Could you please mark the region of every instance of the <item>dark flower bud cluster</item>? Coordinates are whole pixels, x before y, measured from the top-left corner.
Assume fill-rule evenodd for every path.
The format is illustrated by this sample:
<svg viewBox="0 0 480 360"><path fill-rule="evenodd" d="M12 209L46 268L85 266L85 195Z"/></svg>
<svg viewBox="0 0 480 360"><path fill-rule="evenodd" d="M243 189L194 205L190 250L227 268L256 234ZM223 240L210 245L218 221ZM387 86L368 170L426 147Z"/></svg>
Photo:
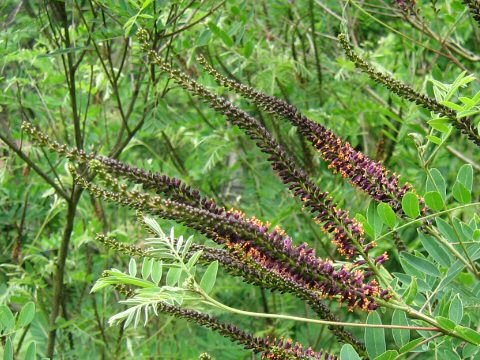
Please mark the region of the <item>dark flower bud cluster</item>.
<svg viewBox="0 0 480 360"><path fill-rule="evenodd" d="M303 281L302 285L313 288L329 297L338 296L341 302L347 301L350 307L357 306L367 310L372 310L377 306L373 298L379 292L370 290L378 287L376 283L361 284L366 278L359 276L359 272L352 273L343 268L338 272L334 270L330 263L317 258L314 250L303 244L298 247L293 246L293 241L282 229L277 228L269 232L269 226L254 218L246 218L242 212L235 210L226 211L222 208L217 207L213 200L208 200L200 196L198 192L185 185L181 181L138 169L108 158L78 152L68 158L80 160L109 185L114 191L109 191L96 186L77 174L75 168L71 168L77 182L97 196L135 209L181 222L200 231L221 244L241 244L245 253L253 257L267 269L295 282ZM104 170L109 170L159 192L175 197L177 201L164 199L137 192L126 192L126 186ZM37 139L41 138L42 144L54 150L60 148L56 145L50 145L50 140L32 127L28 127ZM70 154L73 150L61 147L63 154ZM101 236L98 240L109 241ZM137 251L125 248L124 251Z"/></svg>
<svg viewBox="0 0 480 360"><path fill-rule="evenodd" d="M284 184L289 185L289 189L309 207L317 222L322 225L324 231L331 234L341 254L350 257L356 254L356 248L364 242L364 233L362 225L354 219L349 218L348 212L337 207L327 192L323 192L312 182L304 171L296 166L296 161L286 153L264 126L246 112L236 107L229 101L213 94L200 84L190 78L185 74L165 63L155 51L151 50L146 39L145 30L139 32L139 37L143 44L144 50L148 53L150 60L156 64L176 82L185 89L207 102L214 109L227 117L230 122L244 130L249 137L258 145L261 150L269 155L268 159Z"/></svg>
<svg viewBox="0 0 480 360"><path fill-rule="evenodd" d="M97 234L95 239L101 243L105 246L118 252L129 256L140 257L148 257L149 254L148 251L137 246L129 244L125 244L117 241L114 237L103 234Z"/></svg>
<svg viewBox="0 0 480 360"><path fill-rule="evenodd" d="M410 85L405 84L393 78L389 75L376 70L356 53L348 42L345 34L340 34L338 38L348 59L352 61L358 69L365 73L375 82L381 84L399 96L409 101L421 106L450 120L452 124L478 146L480 146L480 136L473 123L471 118L461 118L457 117L457 112L431 98L424 94L419 93L413 89Z"/></svg>
<svg viewBox="0 0 480 360"><path fill-rule="evenodd" d="M409 184L400 187L398 176L389 172L382 164L374 161L352 147L348 142L344 141L334 133L322 125L312 121L299 112L297 108L280 99L263 93L257 90L227 78L219 73L207 63L203 57L199 57L199 61L207 72L211 74L219 84L228 88L240 94L253 102L263 110L280 117L286 119L299 129L300 133L307 138L320 153L322 157L333 171L342 175L342 177L349 180L351 184L364 191L376 200L389 203L397 211L401 209L401 199L406 192L412 188Z"/></svg>
<svg viewBox="0 0 480 360"><path fill-rule="evenodd" d="M263 359L290 360L309 360L313 359L324 360L336 360L339 358L321 350L317 352L310 348L306 348L300 343L295 343L290 339L276 339L255 337L251 334L244 331L232 324L223 323L210 315L193 310L182 308L162 302L158 302L157 311L173 316L180 319L184 319L188 321L215 331L234 342L243 345L245 349L254 351L256 353L261 353ZM118 284L114 288L128 298L134 296L134 292L127 286ZM109 276L105 272L102 276Z"/></svg>
<svg viewBox="0 0 480 360"><path fill-rule="evenodd" d="M469 8L470 12L479 25L480 25L480 1L476 0L462 0L463 3Z"/></svg>
<svg viewBox="0 0 480 360"><path fill-rule="evenodd" d="M262 359L294 360L298 359L305 360L312 359L335 360L339 358L323 351L316 352L309 348L305 348L299 343L293 343L292 340L276 339L272 339L256 337L240 329L236 326L232 324L226 324L221 322L209 315L193 310L181 308L161 302L158 306L158 311L169 314L177 318L181 318L201 326L206 327L217 332L227 338L244 346L244 348L252 350L257 353L262 353Z"/></svg>
<svg viewBox="0 0 480 360"><path fill-rule="evenodd" d="M47 148L51 151L63 156L68 159L77 161L83 163L94 159L95 155L91 154L87 154L85 151L74 148L69 148L64 144L60 144L57 142L52 140L45 134L38 129L29 122L23 121L21 126L22 130L26 132L37 145L43 147Z"/></svg>
<svg viewBox="0 0 480 360"><path fill-rule="evenodd" d="M281 276L318 291L328 297L337 297L340 301L348 303L349 307L357 307L367 310L375 310L378 306L374 298L379 295L381 290L375 280L365 283L366 278L360 270L350 271L344 265L337 271L330 261L326 261L316 257L314 249L309 248L306 244L297 247L292 244L292 239L285 234L281 229L275 229L271 232L256 219L244 221L241 214L237 212L233 215L219 215L184 204L143 193L128 191L118 181L98 167L100 162L96 161L89 167L115 191L106 190L88 181L78 174L71 165L71 171L76 183L87 189L95 196L127 206L140 211L180 222L203 233L221 244L231 247L241 248L243 252L267 269L276 273Z"/></svg>
<svg viewBox="0 0 480 360"><path fill-rule="evenodd" d="M318 292L307 287L299 283L280 276L276 273L267 269L256 263L242 253L233 253L226 250L208 247L193 242L186 256L191 258L197 251L202 251L199 262L203 264L208 264L214 261L218 261L229 274L235 276L241 276L246 282L283 293L290 293L308 302L314 311L323 319L330 321L339 321L331 312L327 306L323 304L322 297ZM133 245L127 245L119 242L110 236L99 234L95 238L108 248L113 249L125 255L144 258L147 257L156 258L155 254L146 249ZM361 354L365 354L365 348L364 344L355 339L351 333L347 331L341 326L330 326L329 328L337 337L342 343L350 343ZM150 232L150 227L145 227Z"/></svg>

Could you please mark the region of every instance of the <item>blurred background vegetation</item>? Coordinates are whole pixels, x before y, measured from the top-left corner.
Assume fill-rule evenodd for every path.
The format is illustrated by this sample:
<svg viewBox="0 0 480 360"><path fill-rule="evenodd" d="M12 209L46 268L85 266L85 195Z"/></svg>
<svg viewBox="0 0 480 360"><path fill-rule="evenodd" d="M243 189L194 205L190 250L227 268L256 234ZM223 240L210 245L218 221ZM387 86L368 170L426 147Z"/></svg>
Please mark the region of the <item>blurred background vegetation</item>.
<svg viewBox="0 0 480 360"><path fill-rule="evenodd" d="M116 359L126 358L195 359L205 350L218 359L252 359L256 356L216 334L161 314L144 328L108 327L108 317L121 310L116 292L89 293L90 287L106 267L125 268L129 259L107 251L93 239L96 233L110 231L126 243L138 243L147 235L134 221L133 212L97 200L73 185L64 160L32 146L21 131L20 122L27 119L61 143L115 157L144 168L180 178L227 207L242 209L246 214L282 226L299 243L307 241L317 249L319 256L331 257L335 247L300 211L300 206L273 173L265 157L242 132L226 123L224 118L173 85L151 65L147 65L134 34L140 26L151 30L161 55L219 93L224 93L194 60L200 52L223 74L289 101L314 120L323 123L371 157L380 160L421 191L426 179L420 168L415 142L430 131L426 124L430 113L401 99L357 72L345 57L335 37L346 30L352 42L369 62L432 96L431 78L449 84L464 70L475 74L479 68L480 31L461 1L419 1L420 14L413 14L393 1L366 0L348 4L344 0L250 1L67 0L6 0L0 4L0 301L15 312L32 300L35 304L35 319L25 327L15 327L13 346L17 359L27 356L28 344L35 340L38 355L61 358ZM330 172L295 129L277 121L240 99L234 98L238 104L260 119L273 132L282 145L300 157L302 167L347 210L364 213L369 200ZM313 317L311 309L291 296L271 293L243 283L239 278L219 276L214 295L231 306L262 312L288 313ZM228 315L227 319L258 335L286 336L338 354L339 347L325 327L282 321L248 319ZM454 179L458 169L465 161L479 169L473 147L465 141L452 141L440 149L434 164L448 180ZM365 314L340 312L341 320L364 319ZM193 234L200 243L204 238L176 224L176 234ZM475 82L464 95L472 97L479 85ZM393 243L380 243L380 251L391 249ZM165 229L174 224L161 221Z"/></svg>

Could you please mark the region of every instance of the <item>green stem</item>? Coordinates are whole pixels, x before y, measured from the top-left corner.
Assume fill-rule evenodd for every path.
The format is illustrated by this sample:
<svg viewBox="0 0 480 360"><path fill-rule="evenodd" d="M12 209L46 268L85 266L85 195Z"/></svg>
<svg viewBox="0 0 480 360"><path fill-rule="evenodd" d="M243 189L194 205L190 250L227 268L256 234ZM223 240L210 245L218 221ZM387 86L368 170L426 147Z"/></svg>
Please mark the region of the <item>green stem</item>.
<svg viewBox="0 0 480 360"><path fill-rule="evenodd" d="M400 226L395 228L383 235L377 238L376 241L380 240L402 229L418 222L421 221L439 216L440 215L448 213L457 210L474 206L480 206L480 202L474 202L476 203L467 204L456 207L438 212L424 216L408 222Z"/></svg>
<svg viewBox="0 0 480 360"><path fill-rule="evenodd" d="M428 343L438 337L444 336L444 334L440 333L438 333L420 342L408 351L408 352L412 352L415 349L423 345ZM392 360L395 360L400 359L405 355L405 351L404 353L401 353Z"/></svg>
<svg viewBox="0 0 480 360"><path fill-rule="evenodd" d="M230 312L246 316L254 317L278 319L288 320L334 326L354 327L371 328L384 328L395 329L418 330L443 332L442 328L436 327L406 326L398 325L371 324L355 323L341 322L313 319L281 314L271 314L246 311L230 307L219 302L207 295L204 291L200 289L201 295L205 298L205 302L209 304Z"/></svg>

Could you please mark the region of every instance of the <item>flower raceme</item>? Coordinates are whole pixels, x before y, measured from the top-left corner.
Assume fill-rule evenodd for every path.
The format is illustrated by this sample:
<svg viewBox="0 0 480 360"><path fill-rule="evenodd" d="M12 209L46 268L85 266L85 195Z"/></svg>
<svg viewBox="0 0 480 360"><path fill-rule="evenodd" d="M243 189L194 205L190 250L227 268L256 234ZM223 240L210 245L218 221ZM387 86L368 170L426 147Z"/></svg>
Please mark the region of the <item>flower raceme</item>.
<svg viewBox="0 0 480 360"><path fill-rule="evenodd" d="M356 53L348 42L345 34L340 34L338 38L343 49L348 59L354 63L356 67L366 74L374 81L384 86L400 97L423 107L446 118L459 130L469 138L469 139L478 146L480 146L480 136L471 118L467 117L457 117L457 112L429 97L416 91L409 85L403 83L393 78L389 75L376 70ZM480 9L480 5L476 2L477 9Z"/></svg>
<svg viewBox="0 0 480 360"><path fill-rule="evenodd" d="M374 161L359 151L355 150L350 144L322 125L310 120L295 107L280 99L263 93L246 85L241 84L222 75L209 65L201 55L198 60L207 72L214 77L219 84L249 99L263 110L281 118L285 119L298 128L301 134L306 137L319 152L322 158L328 163L328 167L346 179L353 185L365 192L377 201L389 203L397 211L401 211L401 200L404 194L411 190L411 185L407 184L400 186L398 176L389 172L381 163Z"/></svg>
<svg viewBox="0 0 480 360"><path fill-rule="evenodd" d="M279 338L281 339L258 337L246 332L235 325L221 322L217 319L207 314L202 313L195 310L183 308L161 301L157 305L157 311L168 314L177 318L183 319L201 326L208 328L237 343L242 345L245 349L249 349L256 353L262 353L262 359L291 360L309 360L313 359L322 360L338 360L337 356L328 353L322 350L314 351L311 347L306 348L301 344L290 339ZM116 285L117 290L128 297L133 295L131 290L122 286Z"/></svg>
<svg viewBox="0 0 480 360"><path fill-rule="evenodd" d="M471 14L473 18L477 21L478 25L480 25L480 4L478 0L462 0L463 3L468 6Z"/></svg>
<svg viewBox="0 0 480 360"><path fill-rule="evenodd" d="M193 243L188 251L187 258L188 258L201 251L199 262L206 265L217 260L229 274L235 276L240 276L247 282L261 287L279 291L282 293L290 293L306 301L321 318L330 321L338 321L337 317L331 313L330 309L323 303L322 296L316 291L305 286L297 281L291 280L265 268L257 263L240 251L236 251L232 252L224 249L213 248L198 244ZM126 244L116 241L113 237L102 234L97 234L96 239L108 248L115 250L125 255L143 258L147 257L154 258L158 257L153 249L146 249L133 245ZM352 344L360 354L365 354L365 346L353 337L351 333L347 331L341 326L330 326L329 329L336 335L340 342ZM156 236L149 226L145 226L146 230Z"/></svg>
<svg viewBox="0 0 480 360"><path fill-rule="evenodd" d="M301 199L314 215L315 221L320 224L325 232L331 234L334 242L341 254L349 258L357 254L364 241L364 231L361 224L348 216L348 212L339 208L328 193L320 190L307 175L303 170L297 167L295 159L288 155L261 123L256 119L244 111L234 106L231 102L212 93L203 86L190 78L185 74L165 63L155 51L151 50L147 40L148 36L145 30L139 30L139 36L144 50L148 55L150 60L171 77L181 87L205 101L214 109L225 116L233 124L244 130L249 137L258 145L261 150L269 155L269 159L273 169L281 179L297 197Z"/></svg>
<svg viewBox="0 0 480 360"><path fill-rule="evenodd" d="M342 266L337 269L331 261L321 259L315 256L315 251L306 244L294 247L293 240L282 229L276 228L270 231L269 227L255 218L248 218L238 210L227 211L217 206L213 200L208 200L179 180L139 169L108 158L70 149L51 141L48 137L26 122L23 127L39 145L46 146L72 160L80 163L102 179L110 190L94 184L82 175L72 166L70 167L76 183L90 191L95 196L150 214L177 221L197 230L218 243L226 246L233 251L241 251L246 257L264 269L274 273L288 281L297 283L301 287L317 291L325 297L336 297L342 302L346 302L350 308L359 307L369 311L378 307L374 297L388 298L388 293L381 289L375 280L367 281L366 275L360 270ZM167 199L157 196L136 191L127 191L126 186L111 174L119 175L156 192L165 195Z"/></svg>
<svg viewBox="0 0 480 360"><path fill-rule="evenodd" d="M208 211L174 201L135 191L128 191L112 177L107 174L99 167L98 163L90 164L91 169L102 178L113 191L101 187L90 182L83 177L71 166L69 166L76 183L88 190L95 196L108 201L112 201L142 212L177 221L201 232L213 240L234 250L241 250L250 259L264 268L290 281L294 281L305 287L310 288L321 293L324 297L337 298L342 302L346 302L350 308L358 307L367 310L373 310L377 308L376 297L387 298L388 294L380 289L376 280L366 281L365 274L360 270L349 270L345 265L336 270L332 262L315 257L314 250L304 244L297 247L292 244L292 240L277 229L269 232L256 221L252 222L244 222L241 215L237 211L234 216L213 214Z"/></svg>

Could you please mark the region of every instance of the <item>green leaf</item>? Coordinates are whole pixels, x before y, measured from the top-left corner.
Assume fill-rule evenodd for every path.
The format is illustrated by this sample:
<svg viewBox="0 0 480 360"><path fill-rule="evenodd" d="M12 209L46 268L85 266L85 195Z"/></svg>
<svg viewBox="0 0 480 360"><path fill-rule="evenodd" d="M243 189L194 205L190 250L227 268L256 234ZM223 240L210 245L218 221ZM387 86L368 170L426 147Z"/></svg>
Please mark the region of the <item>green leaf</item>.
<svg viewBox="0 0 480 360"><path fill-rule="evenodd" d="M447 348L445 344L437 353L440 354L443 352L443 353L444 354L439 357L443 359L454 360L461 360L461 359L457 352L450 348Z"/></svg>
<svg viewBox="0 0 480 360"><path fill-rule="evenodd" d="M196 44L198 47L207 45L212 33L209 29L205 29L207 30L204 30L197 40Z"/></svg>
<svg viewBox="0 0 480 360"><path fill-rule="evenodd" d="M426 188L427 192L434 191L438 191L442 197L442 198L445 202L446 196L446 183L444 178L439 170L435 168L432 168L429 172L430 176L427 177Z"/></svg>
<svg viewBox="0 0 480 360"><path fill-rule="evenodd" d="M460 334L471 342L476 345L480 345L480 333L472 329L459 325L455 326L455 331Z"/></svg>
<svg viewBox="0 0 480 360"><path fill-rule="evenodd" d="M456 111L462 111L463 109L463 107L459 105L449 101L443 101L440 103Z"/></svg>
<svg viewBox="0 0 480 360"><path fill-rule="evenodd" d="M419 238L423 246L430 256L438 263L443 266L448 268L451 264L452 259L449 254L445 249L443 245L438 242L433 236L423 234L419 232Z"/></svg>
<svg viewBox="0 0 480 360"><path fill-rule="evenodd" d="M254 47L253 43L250 41L249 41L244 45L243 50L243 56L248 59L251 55L253 53Z"/></svg>
<svg viewBox="0 0 480 360"><path fill-rule="evenodd" d="M135 277L137 272L137 265L135 259L131 258L129 262L129 275L133 277Z"/></svg>
<svg viewBox="0 0 480 360"><path fill-rule="evenodd" d="M429 191L431 192L427 192L424 196L424 199L427 206L431 209L435 211L440 211L444 208L445 204L443 199L440 194L436 191Z"/></svg>
<svg viewBox="0 0 480 360"><path fill-rule="evenodd" d="M227 47L231 47L235 44L233 40L226 32L221 29L215 24L212 22L208 22L208 26L214 35L218 36L224 43Z"/></svg>
<svg viewBox="0 0 480 360"><path fill-rule="evenodd" d="M457 175L457 182L458 182L464 185L466 189L470 191L472 190L473 180L473 169L472 165L468 164L464 164L460 169Z"/></svg>
<svg viewBox="0 0 480 360"><path fill-rule="evenodd" d="M201 280L200 285L200 286L207 294L210 293L214 286L216 279L218 268L218 261L214 261L209 265Z"/></svg>
<svg viewBox="0 0 480 360"><path fill-rule="evenodd" d="M453 321L447 318L440 316L436 316L435 319L441 327L447 330L454 330L456 325Z"/></svg>
<svg viewBox="0 0 480 360"><path fill-rule="evenodd" d="M466 343L462 351L463 360L470 357L476 354L480 349L480 348L475 345L468 343ZM478 356L477 358L474 360L478 360Z"/></svg>
<svg viewBox="0 0 480 360"><path fill-rule="evenodd" d="M17 321L17 328L19 328L27 326L33 320L35 313L35 305L34 303L30 301L25 304L22 308L19 314Z"/></svg>
<svg viewBox="0 0 480 360"><path fill-rule="evenodd" d="M432 128L441 132L446 133L450 130L450 126L449 121L447 118L439 118L428 121L428 123Z"/></svg>
<svg viewBox="0 0 480 360"><path fill-rule="evenodd" d="M470 192L462 183L458 182L456 182L453 187L452 192L453 196L456 200L462 204L466 204L470 202L471 200L471 196Z"/></svg>
<svg viewBox="0 0 480 360"><path fill-rule="evenodd" d="M452 300L450 304L449 311L449 319L453 321L456 324L460 324L461 321L463 317L463 304L458 294L456 294L454 298Z"/></svg>
<svg viewBox="0 0 480 360"><path fill-rule="evenodd" d="M25 360L35 360L36 358L36 342L34 341L32 341L29 345L26 351L25 356Z"/></svg>
<svg viewBox="0 0 480 360"><path fill-rule="evenodd" d="M411 304L415 298L417 294L418 290L417 278L415 277L413 277L411 282L405 293L404 297L406 304Z"/></svg>
<svg viewBox="0 0 480 360"><path fill-rule="evenodd" d="M434 264L427 260L411 254L406 252L401 252L400 257L404 259L408 264L412 266L416 269L429 275L437 277L440 276L440 272Z"/></svg>
<svg viewBox="0 0 480 360"><path fill-rule="evenodd" d="M398 352L395 350L389 350L379 356L374 359L376 360L394 360L398 356Z"/></svg>
<svg viewBox="0 0 480 360"><path fill-rule="evenodd" d="M410 341L410 330L404 329L392 329L392 333L395 343L398 347L402 347ZM392 325L396 325L407 326L409 325L407 319L405 312L398 310L394 310L392 317Z"/></svg>
<svg viewBox="0 0 480 360"><path fill-rule="evenodd" d="M0 324L5 331L7 331L11 329L15 326L15 319L13 314L9 307L5 305L0 305Z"/></svg>
<svg viewBox="0 0 480 360"><path fill-rule="evenodd" d="M383 328L370 328L366 327L365 330L365 343L367 352L370 357L374 358L382 354L386 351L385 334ZM369 324L382 324L381 318L375 310L368 315L366 323Z"/></svg>
<svg viewBox="0 0 480 360"><path fill-rule="evenodd" d="M181 268L175 267L171 267L168 271L166 277L166 285L169 286L174 286L177 284L181 274L182 270Z"/></svg>
<svg viewBox="0 0 480 360"><path fill-rule="evenodd" d="M383 227L383 223L376 209L376 204L372 201L371 201L367 210L367 220L374 232L374 238L375 238L381 234Z"/></svg>
<svg viewBox="0 0 480 360"><path fill-rule="evenodd" d="M143 280L144 279L148 279L148 278L150 275L152 268L152 264L154 260L155 259L149 258L145 258L142 265L142 271L141 271Z"/></svg>
<svg viewBox="0 0 480 360"><path fill-rule="evenodd" d="M456 234L455 235L455 231L446 221L439 217L435 218L435 219L438 229L443 236L451 243L458 242L458 238Z"/></svg>
<svg viewBox="0 0 480 360"><path fill-rule="evenodd" d="M162 262L160 261L153 261L151 274L151 278L153 282L157 285L161 279L162 275Z"/></svg>
<svg viewBox="0 0 480 360"><path fill-rule="evenodd" d="M401 354L406 353L410 351L416 347L420 343L425 339L421 337L411 341L399 349L399 353Z"/></svg>
<svg viewBox="0 0 480 360"><path fill-rule="evenodd" d="M457 118L460 119L462 118L471 116L480 113L480 111L477 107L476 109L467 110L459 111L457 114Z"/></svg>
<svg viewBox="0 0 480 360"><path fill-rule="evenodd" d="M419 201L417 195L412 192L408 192L403 196L402 201L402 208L405 213L410 217L414 219L418 217L420 214Z"/></svg>
<svg viewBox="0 0 480 360"><path fill-rule="evenodd" d="M203 253L203 251L201 250L199 250L193 254L190 258L186 265L188 269L191 269L197 262L200 257Z"/></svg>
<svg viewBox="0 0 480 360"><path fill-rule="evenodd" d="M442 141L442 139L436 136L432 135L427 135L426 138L433 143L437 145L441 145ZM447 127L447 131L449 130Z"/></svg>
<svg viewBox="0 0 480 360"><path fill-rule="evenodd" d="M480 229L475 229L474 233L473 231L472 239L475 241L479 241L480 239Z"/></svg>
<svg viewBox="0 0 480 360"><path fill-rule="evenodd" d="M352 345L348 344L344 344L341 349L340 354L340 360L361 360L360 356L358 354L355 350Z"/></svg>
<svg viewBox="0 0 480 360"><path fill-rule="evenodd" d="M397 217L391 206L385 203L380 203L377 208L377 211L381 219L385 224L391 228L395 226L397 221Z"/></svg>
<svg viewBox="0 0 480 360"><path fill-rule="evenodd" d="M3 360L13 360L13 346L10 337L7 337L5 344L3 358Z"/></svg>

